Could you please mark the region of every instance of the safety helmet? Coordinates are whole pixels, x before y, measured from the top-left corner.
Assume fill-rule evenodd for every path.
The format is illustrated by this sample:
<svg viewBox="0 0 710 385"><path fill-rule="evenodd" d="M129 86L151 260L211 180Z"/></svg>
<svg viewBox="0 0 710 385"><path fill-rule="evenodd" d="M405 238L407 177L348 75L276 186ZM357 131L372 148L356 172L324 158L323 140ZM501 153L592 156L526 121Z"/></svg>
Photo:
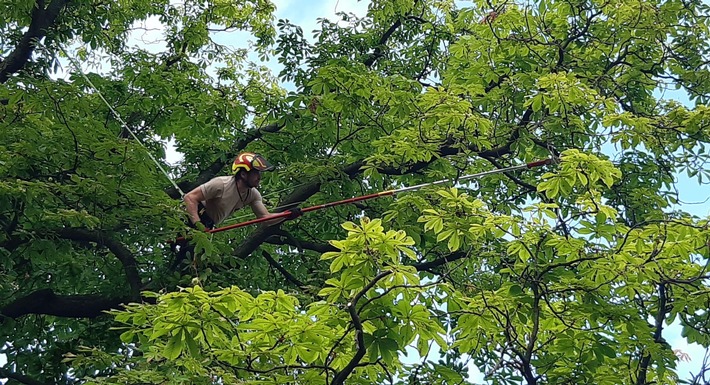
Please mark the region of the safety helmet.
<svg viewBox="0 0 710 385"><path fill-rule="evenodd" d="M255 153L245 152L239 154L235 159L232 165L232 174L236 175L239 170L243 169L248 172L252 170L265 171L269 171L274 169L274 166L269 163L264 157Z"/></svg>

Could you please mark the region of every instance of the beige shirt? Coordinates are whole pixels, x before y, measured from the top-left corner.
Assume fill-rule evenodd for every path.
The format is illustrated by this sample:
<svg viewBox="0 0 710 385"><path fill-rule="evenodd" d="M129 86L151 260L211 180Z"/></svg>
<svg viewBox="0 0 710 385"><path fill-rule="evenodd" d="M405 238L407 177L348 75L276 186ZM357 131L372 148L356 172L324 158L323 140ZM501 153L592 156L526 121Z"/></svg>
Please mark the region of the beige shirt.
<svg viewBox="0 0 710 385"><path fill-rule="evenodd" d="M201 202L205 207L207 213L216 224L220 223L234 212L246 206L251 206L256 202L261 202L262 198L259 192L256 188L245 189L238 191L234 176L223 176L214 178L208 182L200 186L201 191L206 199Z"/></svg>

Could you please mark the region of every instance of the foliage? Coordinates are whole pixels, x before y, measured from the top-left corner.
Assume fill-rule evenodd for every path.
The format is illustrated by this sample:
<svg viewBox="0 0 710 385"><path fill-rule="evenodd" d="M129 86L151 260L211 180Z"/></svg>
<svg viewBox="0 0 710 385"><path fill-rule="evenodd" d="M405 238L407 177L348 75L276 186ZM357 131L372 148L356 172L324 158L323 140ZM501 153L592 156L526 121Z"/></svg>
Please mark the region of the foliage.
<svg viewBox="0 0 710 385"><path fill-rule="evenodd" d="M682 383L676 367L684 352L674 352L666 341L668 325L679 324L687 341L710 347L708 272L710 229L709 221L678 209L681 174L706 184L710 128L708 68L710 9L702 1L473 1L372 0L365 16L341 13L338 20L321 19L312 37L289 20L275 20L271 1L27 1L0 0L0 221L1 350L8 360L0 375L19 383L332 384L594 383L623 384ZM243 229L210 235L186 229L179 195L148 155L153 155L186 192L225 170L230 158L241 150L258 151L280 167L264 176L261 189L268 207L307 206L554 157L549 167L489 175L483 178L315 211L277 226ZM131 44L144 21L160 22L163 45L152 50ZM188 260L177 261L169 240L186 235L197 247ZM171 139L184 158L178 165L168 163L164 141ZM224 32L250 37L247 47L224 43ZM68 64L66 54L80 61L87 77ZM266 58L282 64L277 74L262 65ZM122 116L125 126L111 113L103 98Z"/></svg>

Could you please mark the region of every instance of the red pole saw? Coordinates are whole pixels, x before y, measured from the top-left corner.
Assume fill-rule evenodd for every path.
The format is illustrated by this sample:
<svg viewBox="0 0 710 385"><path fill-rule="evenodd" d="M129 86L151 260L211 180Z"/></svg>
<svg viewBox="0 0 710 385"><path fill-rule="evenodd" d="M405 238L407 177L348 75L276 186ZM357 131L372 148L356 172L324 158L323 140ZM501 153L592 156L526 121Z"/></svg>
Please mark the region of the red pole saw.
<svg viewBox="0 0 710 385"><path fill-rule="evenodd" d="M390 190L341 200L307 207L300 210L305 213L346 204L387 196L392 196L404 192L417 190L424 187L438 185L456 181L463 181L477 178L489 175L533 168L555 163L555 159L544 159L529 163L492 170L456 178L443 179L438 181L425 183L417 185ZM206 230L207 233L216 233L243 227L268 221L280 218L284 218L290 215L290 211L284 211L268 216L209 230Z"/></svg>

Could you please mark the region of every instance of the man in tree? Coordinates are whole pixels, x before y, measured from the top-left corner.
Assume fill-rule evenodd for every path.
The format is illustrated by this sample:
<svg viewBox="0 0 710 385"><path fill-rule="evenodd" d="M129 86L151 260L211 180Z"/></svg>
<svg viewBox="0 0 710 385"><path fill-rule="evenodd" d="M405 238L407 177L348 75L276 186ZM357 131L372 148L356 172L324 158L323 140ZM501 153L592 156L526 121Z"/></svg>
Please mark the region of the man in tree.
<svg viewBox="0 0 710 385"><path fill-rule="evenodd" d="M261 195L257 188L260 182L262 171L270 171L275 168L262 156L255 153L246 152L238 154L232 165L232 175L216 177L205 183L195 188L183 197L189 217L188 224L198 230L213 229L237 210L249 205L257 218L263 218L271 215L263 203ZM179 248L175 261L171 265L171 269L175 268L186 258L188 253L194 255L194 246L189 244L186 239L176 244ZM302 215L301 210L297 207L290 210L290 214L284 218L265 221L264 225L271 225L296 218Z"/></svg>
<svg viewBox="0 0 710 385"><path fill-rule="evenodd" d="M189 217L192 226L199 229L212 229L236 211L246 206L250 206L255 215L260 218L271 215L263 203L261 195L257 188L260 182L262 171L270 171L275 168L262 156L254 153L244 152L237 156L232 165L232 176L223 176L217 177L197 187L184 196L184 200ZM298 217L303 214L299 208L293 208L285 219L290 220ZM265 222L270 225L281 221L276 220Z"/></svg>

